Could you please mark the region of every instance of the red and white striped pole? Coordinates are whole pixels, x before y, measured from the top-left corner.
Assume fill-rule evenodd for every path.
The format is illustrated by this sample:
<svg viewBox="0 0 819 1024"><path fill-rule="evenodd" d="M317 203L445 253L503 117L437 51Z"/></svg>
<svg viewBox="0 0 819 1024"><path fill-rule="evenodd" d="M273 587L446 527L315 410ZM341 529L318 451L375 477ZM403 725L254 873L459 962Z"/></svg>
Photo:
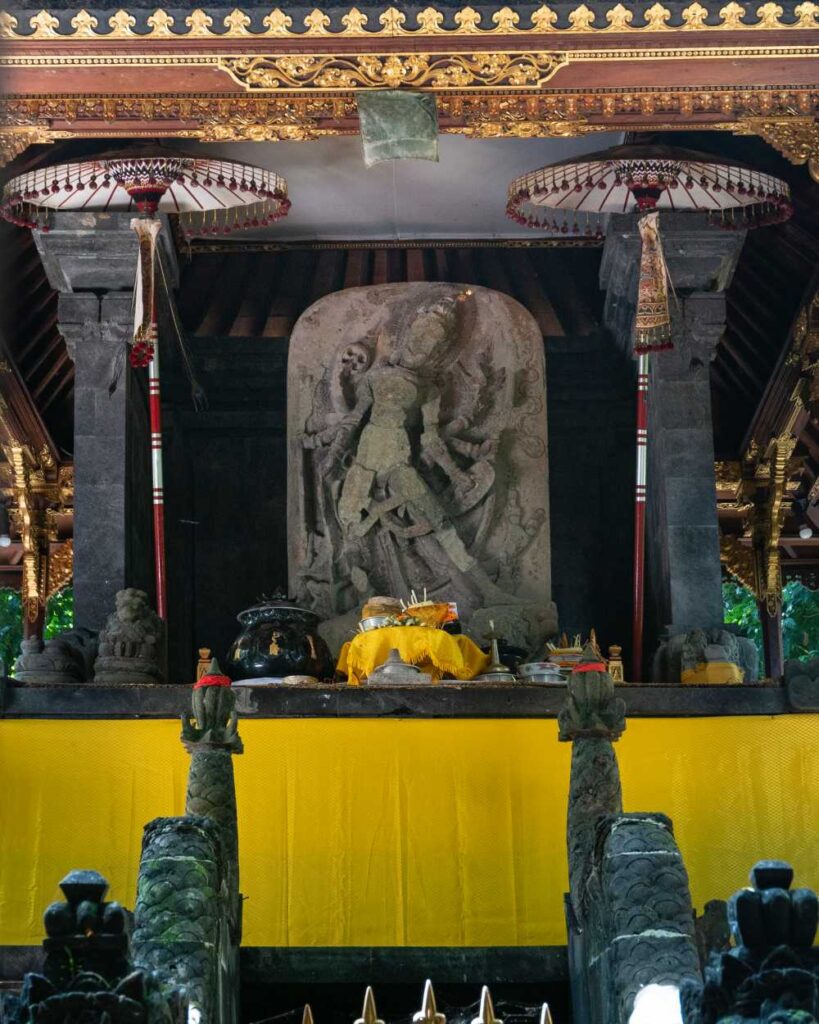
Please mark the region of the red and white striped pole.
<svg viewBox="0 0 819 1024"><path fill-rule="evenodd" d="M642 681L643 626L644 614L644 572L647 465L648 417L649 356L646 351L638 355L637 385L636 431L637 435L635 498L633 581L632 682Z"/></svg>
<svg viewBox="0 0 819 1024"><path fill-rule="evenodd" d="M159 347L155 342L152 357L148 367L149 403L151 449L153 522L157 613L161 619L166 620L166 573L164 517L164 497L162 451L161 405L159 366Z"/></svg>
<svg viewBox="0 0 819 1024"><path fill-rule="evenodd" d="M131 225L139 240L139 257L135 288L135 317L134 340L130 355L131 364L136 368L147 365L152 479L152 498L156 600L157 613L164 621L167 607L165 545L164 526L164 501L159 353L154 280L156 255L156 240L161 228L160 222L155 217L156 203L141 211L152 215L133 219Z"/></svg>

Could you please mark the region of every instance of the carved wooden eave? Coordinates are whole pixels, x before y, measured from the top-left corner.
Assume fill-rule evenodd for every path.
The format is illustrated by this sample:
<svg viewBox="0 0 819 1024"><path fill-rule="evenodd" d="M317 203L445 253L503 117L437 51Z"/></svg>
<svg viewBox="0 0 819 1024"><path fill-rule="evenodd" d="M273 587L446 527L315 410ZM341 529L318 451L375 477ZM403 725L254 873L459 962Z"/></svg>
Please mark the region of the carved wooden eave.
<svg viewBox="0 0 819 1024"><path fill-rule="evenodd" d="M49 596L70 578L72 568L70 538L73 531L73 465L60 462L60 455L6 346L1 344L6 355L0 362L0 499L9 510L12 544L0 550L0 582L6 585L19 579L28 621L34 622ZM52 571L49 552L57 557Z"/></svg>
<svg viewBox="0 0 819 1024"><path fill-rule="evenodd" d="M780 599L783 569L807 563L815 566L814 538L798 538L799 518L792 515L793 501L800 498L809 508L819 502L819 447L812 438L819 424L819 274L818 270L794 321L777 366L746 435L742 460L735 462L718 462L715 468L723 564L774 611ZM791 525L788 538L783 536L787 522ZM816 517L808 511L812 525L816 526ZM800 548L811 547L808 557Z"/></svg>
<svg viewBox="0 0 819 1024"><path fill-rule="evenodd" d="M74 137L134 138L163 136L211 141L301 139L357 131L355 95L360 89L407 87L436 93L442 130L478 136L571 136L600 131L705 128L760 135L796 163L810 163L819 175L819 140L815 121L819 106L819 4L805 0L789 4L692 3L680 12L662 6L582 5L558 12L545 5L522 14L510 7L427 8L412 16L394 7L340 12L207 8L187 13L135 8L103 13L81 9L0 13L0 63L6 95L0 128L0 142L6 162L30 144Z"/></svg>

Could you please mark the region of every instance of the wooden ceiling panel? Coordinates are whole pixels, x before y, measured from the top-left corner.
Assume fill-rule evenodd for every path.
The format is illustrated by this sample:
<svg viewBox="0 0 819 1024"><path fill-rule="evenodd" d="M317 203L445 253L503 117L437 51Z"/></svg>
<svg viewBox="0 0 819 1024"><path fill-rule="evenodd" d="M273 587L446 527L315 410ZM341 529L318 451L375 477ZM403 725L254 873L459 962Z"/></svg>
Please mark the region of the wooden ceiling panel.
<svg viewBox="0 0 819 1024"><path fill-rule="evenodd" d="M601 251L576 249L521 249L475 245L445 248L382 246L328 247L324 249L282 249L274 254L251 251L226 243L221 252L195 252L183 271L178 304L183 325L191 335L201 337L287 336L298 317L314 302L325 295L343 288L411 281L438 281L490 287L510 295L530 310L545 337L595 333L600 330L602 297L597 283Z"/></svg>

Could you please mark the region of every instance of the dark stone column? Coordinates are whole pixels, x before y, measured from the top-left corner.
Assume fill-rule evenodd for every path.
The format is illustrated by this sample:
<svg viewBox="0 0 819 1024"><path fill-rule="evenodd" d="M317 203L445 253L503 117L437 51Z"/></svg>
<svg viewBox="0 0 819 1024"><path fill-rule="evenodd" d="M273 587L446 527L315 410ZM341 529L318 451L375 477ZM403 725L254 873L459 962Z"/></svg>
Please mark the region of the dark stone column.
<svg viewBox="0 0 819 1024"><path fill-rule="evenodd" d="M646 630L649 650L664 626L672 636L696 628L718 628L722 623L721 573L716 502L709 366L725 327L725 291L731 279L745 235L708 228L700 214L662 214L661 225L664 253L676 295L670 296L674 350L653 354L650 359L648 479L646 546L647 579ZM610 224L601 269L601 282L607 289L606 320L620 344L630 351L638 281L640 242L635 218L617 215Z"/></svg>
<svg viewBox="0 0 819 1024"><path fill-rule="evenodd" d="M150 558L143 564L129 564L136 539L150 532L150 495L146 481L144 495L135 494L128 463L139 462L138 450L148 459L147 436L139 437L139 426L144 424L143 396L127 365L120 366L120 376L114 393L108 392L132 328L131 292L120 292L99 296L86 292L59 295L59 325L75 365L75 402L74 453L75 477L74 560L75 617L77 624L99 629L114 606L115 592L129 585L145 589L150 580ZM151 473L148 464L141 476Z"/></svg>
<svg viewBox="0 0 819 1024"><path fill-rule="evenodd" d="M74 565L75 616L78 625L100 629L113 608L116 591L131 585L147 591L153 601L150 459L145 375L133 373L127 361L126 344L133 326L132 294L138 250L130 215L60 214L49 235L36 234L37 243L51 286L59 291L59 325L75 367L75 486ZM118 383L113 393L109 390L115 377Z"/></svg>
<svg viewBox="0 0 819 1024"><path fill-rule="evenodd" d="M680 306L672 315L674 350L653 355L650 365L647 536L648 589L652 607L655 630L667 624L675 634L695 628L718 628L723 622L720 557L715 484L709 366L725 326L725 302L723 293L695 292L680 298Z"/></svg>

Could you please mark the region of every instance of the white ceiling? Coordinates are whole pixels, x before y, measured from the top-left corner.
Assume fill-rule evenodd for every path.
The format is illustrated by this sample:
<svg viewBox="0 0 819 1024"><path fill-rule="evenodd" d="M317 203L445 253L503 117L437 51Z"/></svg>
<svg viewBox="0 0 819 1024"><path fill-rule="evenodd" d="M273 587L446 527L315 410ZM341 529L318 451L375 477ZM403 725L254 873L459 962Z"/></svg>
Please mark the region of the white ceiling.
<svg viewBox="0 0 819 1024"><path fill-rule="evenodd" d="M534 238L545 233L520 227L505 216L506 187L515 177L549 163L608 148L623 141L620 133L603 133L575 139L471 139L457 135L439 136L439 163L419 160L392 161L365 168L360 137L330 137L309 142L239 143L195 147L200 151L273 169L287 179L293 206L287 218L266 230L242 235L287 240L380 240ZM192 145L180 143L179 148L191 151Z"/></svg>

